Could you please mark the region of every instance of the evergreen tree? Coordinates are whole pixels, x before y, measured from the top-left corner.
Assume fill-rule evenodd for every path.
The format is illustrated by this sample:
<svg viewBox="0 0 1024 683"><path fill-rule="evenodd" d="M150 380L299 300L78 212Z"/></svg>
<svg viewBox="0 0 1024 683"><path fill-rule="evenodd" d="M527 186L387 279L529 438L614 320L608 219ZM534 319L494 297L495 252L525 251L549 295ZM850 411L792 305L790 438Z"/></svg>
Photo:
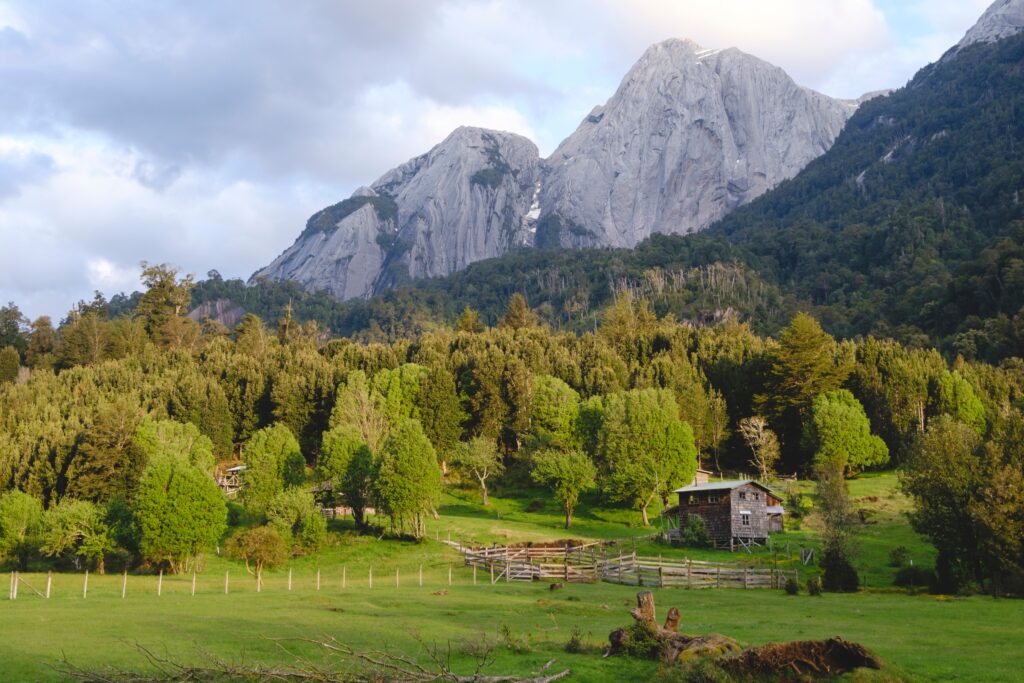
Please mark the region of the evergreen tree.
<svg viewBox="0 0 1024 683"><path fill-rule="evenodd" d="M176 573L185 571L193 566L198 555L214 546L226 528L227 508L220 489L210 476L183 457L172 455L163 455L150 461L141 478L135 505L135 518L140 532L140 548L144 558L154 563L163 564Z"/></svg>
<svg viewBox="0 0 1024 683"><path fill-rule="evenodd" d="M455 327L461 332L465 332L475 334L481 332L484 327L480 320L479 313L471 307L467 305L463 310L458 319Z"/></svg>
<svg viewBox="0 0 1024 683"><path fill-rule="evenodd" d="M57 345L57 335L49 316L41 316L32 323L28 338L28 343L26 353L26 364L35 369L44 369L53 368L56 363Z"/></svg>
<svg viewBox="0 0 1024 683"><path fill-rule="evenodd" d="M297 488L293 488L278 493L269 503L266 514L269 525L276 530L288 545L294 544L306 552L318 552L326 540L327 527L325 518L317 506L311 493Z"/></svg>
<svg viewBox="0 0 1024 683"><path fill-rule="evenodd" d="M13 382L17 379L20 368L20 356L16 348L12 346L7 346L0 349L0 384L4 383Z"/></svg>
<svg viewBox="0 0 1024 683"><path fill-rule="evenodd" d="M85 501L105 503L117 498L132 499L148 453L145 448L135 440L142 418L139 408L129 399L122 397L109 404L102 405L98 410L92 425L81 434L65 476L65 495Z"/></svg>
<svg viewBox="0 0 1024 683"><path fill-rule="evenodd" d="M420 538L425 535L425 517L434 507L441 492L441 478L435 452L417 420L409 419L396 426L383 442L374 483L374 496L379 505L390 517L392 528L403 530L408 528L414 537Z"/></svg>
<svg viewBox="0 0 1024 683"><path fill-rule="evenodd" d="M532 326L536 323L535 314L529 309L524 296L520 293L513 293L510 298L503 317L500 326L509 328L513 330L517 330Z"/></svg>
<svg viewBox="0 0 1024 683"><path fill-rule="evenodd" d="M533 397L530 420L530 446L536 449L547 447L556 449L565 450L578 446L576 429L580 408L580 399L579 394L559 378L548 375L541 375L534 378L533 385Z"/></svg>
<svg viewBox="0 0 1024 683"><path fill-rule="evenodd" d="M166 264L153 265L143 262L140 278L146 290L140 298L134 313L143 320L147 333L155 340L167 332L166 327L172 319L186 314L191 300L191 290L194 284L191 274L179 280L177 270ZM194 331L198 333L198 327Z"/></svg>
<svg viewBox="0 0 1024 683"><path fill-rule="evenodd" d="M422 380L418 402L418 412L424 431L442 460L442 470L445 470L446 459L460 440L462 433L462 423L468 417L461 405L454 380L450 372L442 367L433 367Z"/></svg>
<svg viewBox="0 0 1024 683"><path fill-rule="evenodd" d="M305 462L294 434L284 424L277 423L256 432L243 450L242 455L246 468L242 473L241 499L249 511L257 515L264 515L271 501L285 489L302 484L305 480Z"/></svg>

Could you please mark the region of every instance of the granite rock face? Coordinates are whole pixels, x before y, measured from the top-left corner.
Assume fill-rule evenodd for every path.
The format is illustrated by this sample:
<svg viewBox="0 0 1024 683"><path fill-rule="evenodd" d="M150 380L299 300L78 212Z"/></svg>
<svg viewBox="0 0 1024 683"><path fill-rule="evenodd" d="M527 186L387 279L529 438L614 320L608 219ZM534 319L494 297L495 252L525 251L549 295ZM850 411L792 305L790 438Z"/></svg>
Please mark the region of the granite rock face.
<svg viewBox="0 0 1024 683"><path fill-rule="evenodd" d="M970 45L981 42L990 43L1015 35L1024 31L1024 0L996 0L986 11L975 25L966 33L964 37L944 58L949 58L962 49Z"/></svg>
<svg viewBox="0 0 1024 683"><path fill-rule="evenodd" d="M312 216L299 239L271 264L254 274L250 282L266 279L293 279L308 291L325 291L338 299L365 298L413 278L447 275L479 260L500 256L518 246L633 246L654 232L683 233L697 231L800 171L807 163L827 150L860 102L835 100L796 85L782 70L735 49L707 50L690 41L670 40L651 47L627 75L611 100L591 113L545 162L532 142L514 134L468 127L460 128L427 153L401 165L343 201Z"/></svg>
<svg viewBox="0 0 1024 683"><path fill-rule="evenodd" d="M462 126L433 149L385 174L370 187L361 187L349 199L315 214L294 244L270 264L253 275L250 282L266 279L294 279L307 291L324 291L339 299L364 298L413 278L446 275L479 260L499 256L518 245L533 244L533 221L528 217L535 199L539 169L539 153L534 143L518 135Z"/></svg>
<svg viewBox="0 0 1024 683"><path fill-rule="evenodd" d="M858 103L838 101L795 84L784 71L736 49L708 50L691 41L667 40L648 49L604 106L596 108L546 161L541 196L540 241L574 247L604 245L630 248L653 233L688 233L698 231L803 169L809 162L829 149Z"/></svg>

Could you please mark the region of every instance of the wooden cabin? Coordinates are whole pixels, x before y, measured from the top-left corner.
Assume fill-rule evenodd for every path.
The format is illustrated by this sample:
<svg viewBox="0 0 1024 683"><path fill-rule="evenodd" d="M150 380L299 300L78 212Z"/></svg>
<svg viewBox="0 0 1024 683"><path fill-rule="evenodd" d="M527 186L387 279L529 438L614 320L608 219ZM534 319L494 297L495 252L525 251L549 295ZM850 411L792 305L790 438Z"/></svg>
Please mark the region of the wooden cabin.
<svg viewBox="0 0 1024 683"><path fill-rule="evenodd" d="M784 509L780 497L765 485L752 480L739 480L711 482L705 478L702 482L699 471L692 484L674 491L679 495L679 505L666 510L666 514L677 516L680 530L685 526L690 516L697 516L702 519L716 547L748 546L766 541L769 535L783 530Z"/></svg>

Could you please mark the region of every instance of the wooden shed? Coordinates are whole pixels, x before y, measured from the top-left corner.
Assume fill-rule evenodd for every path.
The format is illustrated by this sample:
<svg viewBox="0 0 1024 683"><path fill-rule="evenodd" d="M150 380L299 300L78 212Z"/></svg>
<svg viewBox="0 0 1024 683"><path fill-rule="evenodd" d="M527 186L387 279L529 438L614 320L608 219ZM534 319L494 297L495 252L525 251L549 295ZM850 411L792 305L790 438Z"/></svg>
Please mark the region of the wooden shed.
<svg viewBox="0 0 1024 683"><path fill-rule="evenodd" d="M696 476L694 483L675 491L679 496L679 504L665 512L678 517L679 529L683 528L690 516L697 516L702 519L716 546L733 548L737 545L745 546L766 541L769 535L783 530L784 509L780 497L766 486L753 480L737 480L713 482L701 481Z"/></svg>

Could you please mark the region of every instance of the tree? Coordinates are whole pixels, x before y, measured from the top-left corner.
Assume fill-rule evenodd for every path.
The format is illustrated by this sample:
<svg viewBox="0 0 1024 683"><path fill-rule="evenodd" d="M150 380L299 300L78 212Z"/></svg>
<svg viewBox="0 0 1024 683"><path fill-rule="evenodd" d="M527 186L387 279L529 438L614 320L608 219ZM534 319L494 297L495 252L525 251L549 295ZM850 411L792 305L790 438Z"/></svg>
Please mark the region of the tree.
<svg viewBox="0 0 1024 683"><path fill-rule="evenodd" d="M517 292L510 296L503 318L499 326L509 328L513 330L517 330L534 325L536 321L535 315L529 308L523 295Z"/></svg>
<svg viewBox="0 0 1024 683"><path fill-rule="evenodd" d="M941 587L951 591L966 582L979 580L981 576L978 529L968 514L975 492L984 487L983 472L975 455L982 442L974 428L946 415L941 415L931 420L926 431L918 439L900 475L901 486L914 502L914 511L911 515L911 522L915 530L929 538L939 552L936 567Z"/></svg>
<svg viewBox="0 0 1024 683"><path fill-rule="evenodd" d="M134 313L144 321L147 333L155 340L159 337L168 323L174 318L185 315L191 300L191 292L194 278L190 275L178 280L178 270L166 264L150 264L142 262L140 279L147 289L140 298Z"/></svg>
<svg viewBox="0 0 1024 683"><path fill-rule="evenodd" d="M442 367L433 367L422 380L422 385L419 393L418 412L424 431L441 457L442 471L446 471L446 456L458 443L462 434L462 423L466 420L467 416L461 405L454 380L450 372Z"/></svg>
<svg viewBox="0 0 1024 683"><path fill-rule="evenodd" d="M539 375L534 378L529 447L540 449L541 448L570 449L578 446L575 429L579 412L580 399L579 394L559 378L548 375Z"/></svg>
<svg viewBox="0 0 1024 683"><path fill-rule="evenodd" d="M271 500L278 494L287 488L300 485L305 481L305 462L294 434L284 424L277 423L256 432L242 453L246 468L242 473L241 498L247 509L258 515L264 514Z"/></svg>
<svg viewBox="0 0 1024 683"><path fill-rule="evenodd" d="M388 432L389 425L387 417L379 408L371 392L371 387L365 373L361 371L355 371L349 374L344 385L338 389L333 409L329 421L330 428L342 425L354 426L370 449L375 452Z"/></svg>
<svg viewBox="0 0 1024 683"><path fill-rule="evenodd" d="M696 470L696 450L691 427L679 419L678 406L671 391L657 389L643 389L608 395L602 399L602 414L597 446L602 463L607 469L607 485L614 498L635 504L641 512L644 525L649 525L648 507L659 496L665 503L674 488L692 480Z"/></svg>
<svg viewBox="0 0 1024 683"><path fill-rule="evenodd" d="M65 499L45 512L42 521L43 528L41 550L46 555L53 557L67 555L74 558L76 566L82 561L94 563L100 573L104 573L104 555L115 547L110 531L105 519L105 511L91 502Z"/></svg>
<svg viewBox="0 0 1024 683"><path fill-rule="evenodd" d="M803 444L806 450L814 454L816 466L820 468L826 460L838 471L844 474L855 473L867 468L882 465L888 462L888 449L883 440L871 433L870 424L862 406L848 390L835 390L821 395L813 402L809 419L805 425Z"/></svg>
<svg viewBox="0 0 1024 683"><path fill-rule="evenodd" d="M215 462L212 441L206 436L202 434L196 425L169 420L159 420L148 416L142 419L134 433L134 442L149 459L167 455L172 455L183 458L189 463L205 472L212 472Z"/></svg>
<svg viewBox="0 0 1024 683"><path fill-rule="evenodd" d="M28 560L37 547L43 512L41 503L34 497L22 491L12 490L0 496L0 555L15 563L20 570L27 569Z"/></svg>
<svg viewBox="0 0 1024 683"><path fill-rule="evenodd" d="M483 331L483 325L480 320L479 313L471 307L467 305L463 310L458 319L455 327L461 332L465 332L475 334Z"/></svg>
<svg viewBox="0 0 1024 683"><path fill-rule="evenodd" d="M468 472L477 479L480 485L482 494L482 505L486 506L489 504L487 482L490 477L501 473L503 466L498 452L493 441L484 437L475 437L470 442L462 444L455 451L454 464Z"/></svg>
<svg viewBox="0 0 1024 683"><path fill-rule="evenodd" d="M263 567L272 568L284 563L288 556L286 545L280 535L274 528L267 526L258 526L237 532L228 540L225 550L230 558L243 560L248 573L261 580Z"/></svg>
<svg viewBox="0 0 1024 683"><path fill-rule="evenodd" d="M840 386L851 369L831 336L824 332L817 321L807 314L798 313L780 336L779 344L770 355L770 367L766 384L766 392L756 397L754 405L775 421L784 446L791 449L799 444L802 420L815 398Z"/></svg>
<svg viewBox="0 0 1024 683"><path fill-rule="evenodd" d="M367 447L361 435L355 427L348 425L339 425L328 431L324 432L316 466L315 474L318 481L329 483L335 493L341 493L342 482L353 458L358 450Z"/></svg>
<svg viewBox="0 0 1024 683"><path fill-rule="evenodd" d="M12 346L7 346L0 349L0 384L13 382L17 379L20 368L20 356L16 348Z"/></svg>
<svg viewBox="0 0 1024 683"><path fill-rule="evenodd" d="M26 340L25 329L28 321L14 302L9 302L6 306L0 307L0 348L11 346L20 354L26 350Z"/></svg>
<svg viewBox="0 0 1024 683"><path fill-rule="evenodd" d="M270 526L274 528L287 543L292 543L309 552L318 552L326 538L327 527L325 518L317 506L311 493L293 487L278 494L269 503L266 514Z"/></svg>
<svg viewBox="0 0 1024 683"><path fill-rule="evenodd" d="M555 499L563 506L565 514L565 529L571 528L573 513L581 493L595 486L597 471L592 461L583 452L576 450L565 452L546 450L535 454L532 459L534 464L530 475L536 483L552 488Z"/></svg>
<svg viewBox="0 0 1024 683"><path fill-rule="evenodd" d="M931 379L929 390L930 397L929 406L932 415L949 415L961 422L970 426L980 435L985 435L987 425L984 406L969 382L957 372L944 371Z"/></svg>
<svg viewBox="0 0 1024 683"><path fill-rule="evenodd" d="M141 477L135 507L135 516L140 534L140 550L145 558L156 563L164 564L174 573L185 571L192 566L199 554L216 544L226 527L227 509L221 490L210 476L181 457L173 455L162 455L150 461Z"/></svg>
<svg viewBox="0 0 1024 683"><path fill-rule="evenodd" d="M393 528L405 529L407 523L414 537L420 538L425 535L424 516L433 509L441 491L441 477L435 452L417 420L409 419L396 426L384 441L381 447L379 463L374 484L374 496L379 505L390 517Z"/></svg>
<svg viewBox="0 0 1024 683"><path fill-rule="evenodd" d="M377 467L377 462L369 448L364 444L355 450L341 480L341 490L345 502L352 510L353 517L357 526L364 527L366 523L365 516L365 510L370 505L373 494L373 480Z"/></svg>
<svg viewBox="0 0 1024 683"><path fill-rule="evenodd" d="M41 316L32 323L26 354L26 363L34 369L42 369L51 368L56 364L57 338L50 316Z"/></svg>
<svg viewBox="0 0 1024 683"><path fill-rule="evenodd" d="M779 457L780 453L778 440L774 432L768 428L767 420L759 415L740 420L738 427L746 445L751 449L752 455L750 462L759 472L760 480L766 483L774 472L775 464Z"/></svg>
<svg viewBox="0 0 1024 683"><path fill-rule="evenodd" d="M825 571L823 581L825 589L831 591L852 592L858 589L858 577L851 560L854 553L851 536L851 511L845 475L839 463L834 460L825 459L819 462L816 471L816 487L819 511L823 521L823 551L821 563Z"/></svg>

